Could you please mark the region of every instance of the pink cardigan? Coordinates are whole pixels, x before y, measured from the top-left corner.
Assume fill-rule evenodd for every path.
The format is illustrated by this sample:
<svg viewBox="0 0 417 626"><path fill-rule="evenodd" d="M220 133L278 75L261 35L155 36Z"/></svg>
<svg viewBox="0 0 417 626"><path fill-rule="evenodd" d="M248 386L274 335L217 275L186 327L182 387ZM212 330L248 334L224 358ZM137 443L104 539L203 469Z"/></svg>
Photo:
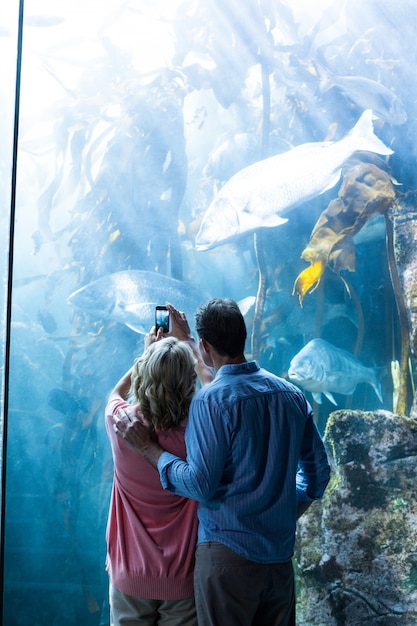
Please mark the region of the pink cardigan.
<svg viewBox="0 0 417 626"><path fill-rule="evenodd" d="M106 408L106 428L111 443L114 465L114 478L106 536L107 542L107 552L106 567L113 585L124 594L150 599L169 600L182 599L193 595L194 554L197 537L197 505L195 501L172 494L162 488L158 472L145 459L114 432L110 416L119 408L128 404L124 400L112 398ZM158 439L165 449L185 459L184 427L180 430L172 430L159 433Z"/></svg>

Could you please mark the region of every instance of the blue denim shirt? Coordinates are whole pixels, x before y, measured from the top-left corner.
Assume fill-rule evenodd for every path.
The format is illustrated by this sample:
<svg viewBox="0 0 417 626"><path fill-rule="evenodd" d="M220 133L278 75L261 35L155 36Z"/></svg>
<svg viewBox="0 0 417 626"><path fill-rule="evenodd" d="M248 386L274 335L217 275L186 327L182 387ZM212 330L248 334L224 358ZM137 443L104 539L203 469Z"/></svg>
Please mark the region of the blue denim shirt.
<svg viewBox="0 0 417 626"><path fill-rule="evenodd" d="M186 433L187 458L186 462L165 451L161 456L158 465L162 486L173 492L199 501L199 542L215 541L220 542L247 559L261 563L286 562L292 557L295 537L297 500L306 501L322 497L330 476L330 470L324 445L313 420L311 407L303 394L297 387L259 367L255 361L234 365L225 365L220 368L213 382L199 390L192 401Z"/></svg>

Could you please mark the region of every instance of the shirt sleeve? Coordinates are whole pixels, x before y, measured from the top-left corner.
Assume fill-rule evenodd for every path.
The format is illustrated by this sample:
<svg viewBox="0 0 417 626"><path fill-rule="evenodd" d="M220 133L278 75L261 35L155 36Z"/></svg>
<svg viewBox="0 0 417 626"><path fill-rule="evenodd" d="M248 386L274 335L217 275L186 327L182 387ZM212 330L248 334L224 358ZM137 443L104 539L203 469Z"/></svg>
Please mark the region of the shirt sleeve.
<svg viewBox="0 0 417 626"><path fill-rule="evenodd" d="M193 483L191 480L187 480L187 474L186 469L187 463L169 452L163 452L158 461L158 469L162 486L164 489L168 489L178 494L195 499L198 494L198 490L194 489Z"/></svg>
<svg viewBox="0 0 417 626"><path fill-rule="evenodd" d="M227 426L222 419L221 412L212 410L208 411L204 401L194 402L187 427L185 437L187 452L187 457L185 461L171 454L165 452L159 457L158 466L162 486L175 494L187 497L198 501L205 502L209 500L219 486L229 447L230 437Z"/></svg>
<svg viewBox="0 0 417 626"><path fill-rule="evenodd" d="M330 478L330 468L324 444L322 439L310 413L306 423L300 450L299 466L296 478L297 501L309 501L321 498L323 495Z"/></svg>

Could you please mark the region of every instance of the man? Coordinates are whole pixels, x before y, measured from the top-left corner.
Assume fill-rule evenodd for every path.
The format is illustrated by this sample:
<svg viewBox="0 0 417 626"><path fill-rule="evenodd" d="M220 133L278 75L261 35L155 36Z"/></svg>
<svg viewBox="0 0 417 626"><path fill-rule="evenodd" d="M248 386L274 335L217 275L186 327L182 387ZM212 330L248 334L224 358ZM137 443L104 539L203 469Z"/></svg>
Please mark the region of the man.
<svg viewBox="0 0 417 626"><path fill-rule="evenodd" d="M236 303L229 299L214 299L197 309L195 318L201 356L205 366L215 370L214 380L200 389L191 402L186 435L187 456L185 461L163 450L153 439L148 427L132 416L115 425L115 430L137 449L159 472L162 485L171 492L197 500L199 525L194 582L199 626L293 626L295 622L295 599L292 561L297 517L303 513L314 500L322 497L331 474L323 442L314 423L311 408L300 389L261 368L255 361L246 361L244 350L247 333L243 317ZM179 313L170 305L171 314L177 322Z"/></svg>

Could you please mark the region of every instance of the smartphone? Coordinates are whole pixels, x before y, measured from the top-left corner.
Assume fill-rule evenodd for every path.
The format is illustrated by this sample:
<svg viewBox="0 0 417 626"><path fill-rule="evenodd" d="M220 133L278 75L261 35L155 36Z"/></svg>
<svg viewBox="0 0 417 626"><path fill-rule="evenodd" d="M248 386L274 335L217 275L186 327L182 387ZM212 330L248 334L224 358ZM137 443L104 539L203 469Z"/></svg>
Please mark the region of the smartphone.
<svg viewBox="0 0 417 626"><path fill-rule="evenodd" d="M161 328L163 329L163 333L168 333L170 329L169 319L169 311L165 306L161 306L157 305L155 309L155 322L156 332L158 332L158 329Z"/></svg>

